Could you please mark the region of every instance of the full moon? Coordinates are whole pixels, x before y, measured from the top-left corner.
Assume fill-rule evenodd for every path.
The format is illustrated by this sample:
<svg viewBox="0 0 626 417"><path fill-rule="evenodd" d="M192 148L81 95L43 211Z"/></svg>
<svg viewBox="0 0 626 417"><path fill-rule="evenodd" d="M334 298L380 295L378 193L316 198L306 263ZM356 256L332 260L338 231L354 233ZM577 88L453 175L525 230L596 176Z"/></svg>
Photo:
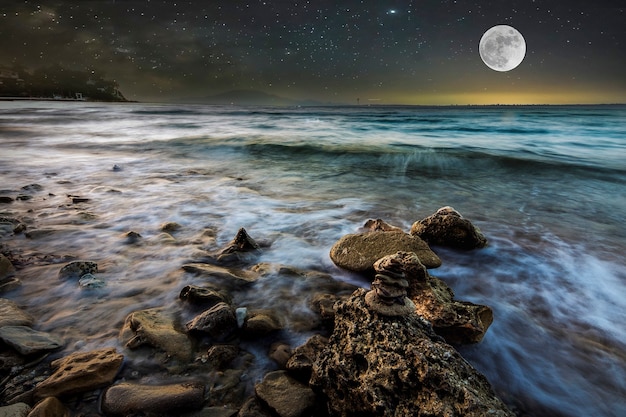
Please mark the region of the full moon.
<svg viewBox="0 0 626 417"><path fill-rule="evenodd" d="M479 52L482 60L488 67L496 71L504 72L509 71L515 68L523 61L526 51L526 43L521 33L511 26L505 25L497 25L487 30L483 35L479 44Z"/></svg>

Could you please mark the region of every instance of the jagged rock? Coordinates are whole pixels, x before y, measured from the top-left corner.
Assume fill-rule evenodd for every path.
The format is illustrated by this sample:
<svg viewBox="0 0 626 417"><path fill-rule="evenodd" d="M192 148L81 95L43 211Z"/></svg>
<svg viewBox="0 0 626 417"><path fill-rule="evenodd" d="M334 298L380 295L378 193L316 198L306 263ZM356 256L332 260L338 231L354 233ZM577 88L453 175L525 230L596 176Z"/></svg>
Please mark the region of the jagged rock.
<svg viewBox="0 0 626 417"><path fill-rule="evenodd" d="M186 328L191 331L206 333L216 339L224 339L233 333L237 328L237 320L233 308L229 305L223 302L220 302L208 310L205 311L187 323Z"/></svg>
<svg viewBox="0 0 626 417"><path fill-rule="evenodd" d="M31 411L31 407L27 404L23 403L16 403L14 404L0 407L0 417L26 417L29 413Z"/></svg>
<svg viewBox="0 0 626 417"><path fill-rule="evenodd" d="M203 276L220 286L219 287L229 291L239 290L251 284L257 280L259 276L258 272L247 270L243 270L232 268L225 268L220 266L203 263L190 263L182 265L182 268L187 272Z"/></svg>
<svg viewBox="0 0 626 417"><path fill-rule="evenodd" d="M52 396L57 397L88 391L103 387L112 383L122 364L124 357L113 348L106 348L88 352L74 353L50 363L55 370L50 376L35 387L35 397L41 399Z"/></svg>
<svg viewBox="0 0 626 417"><path fill-rule="evenodd" d="M418 236L429 244L434 245L449 246L462 249L469 249L480 248L486 246L487 240L478 228L473 225L470 221L462 217L460 213L451 207L447 206L440 209L432 215L416 222L412 225L410 233L414 236Z"/></svg>
<svg viewBox="0 0 626 417"><path fill-rule="evenodd" d="M260 249L260 245L253 239L252 239L244 228L240 228L233 240L228 243L225 247L216 253L214 255L218 262L223 263L230 263L244 261L250 257L245 254L258 251Z"/></svg>
<svg viewBox="0 0 626 417"><path fill-rule="evenodd" d="M128 349L134 349L144 345L148 345L164 351L171 356L183 360L189 360L192 355L192 345L190 339L186 334L179 332L176 328L176 324L174 318L170 314L159 308L133 312L127 316L124 326L120 333L120 340Z"/></svg>
<svg viewBox="0 0 626 417"><path fill-rule="evenodd" d="M123 235L124 243L129 244L135 244L139 242L142 238L141 234L135 231L132 230L127 232Z"/></svg>
<svg viewBox="0 0 626 417"><path fill-rule="evenodd" d="M401 251L414 252L428 268L435 268L441 266L441 260L428 246L423 240L405 233L393 232L367 232L369 233L351 234L345 235L334 244L330 251L330 257L337 266L355 272L372 272L374 262L383 257Z"/></svg>
<svg viewBox="0 0 626 417"><path fill-rule="evenodd" d="M32 410L28 415L28 417L70 417L70 413L67 407L60 401L55 397L48 397L41 401L34 406Z"/></svg>
<svg viewBox="0 0 626 417"><path fill-rule="evenodd" d="M448 343L458 344L477 343L482 339L493 320L493 311L487 306L479 305L468 302L454 300L454 292L442 280L430 275L415 254L406 252L399 252L381 259L374 265L377 270L390 269L404 272L409 283L408 296L414 303L416 312L431 323L436 333L444 337Z"/></svg>
<svg viewBox="0 0 626 417"><path fill-rule="evenodd" d="M102 398L102 409L106 415L115 416L142 415L154 413L161 415L179 415L181 411L196 410L203 407L205 386L197 382L180 383L163 385L147 385L124 382L107 388Z"/></svg>
<svg viewBox="0 0 626 417"><path fill-rule="evenodd" d="M33 317L19 308L17 304L10 300L2 298L0 298L0 328L6 326L26 326L30 327L33 325L34 321Z"/></svg>
<svg viewBox="0 0 626 417"><path fill-rule="evenodd" d="M286 369L292 374L302 381L309 381L311 374L313 365L317 360L319 355L328 343L328 338L317 334L308 339L304 344L294 349L293 353L287 362Z"/></svg>
<svg viewBox="0 0 626 417"><path fill-rule="evenodd" d="M327 396L330 414L344 417L361 416L402 417L407 416L449 416L482 417L486 416L509 417L514 416L494 394L486 378L465 361L455 349L434 333L429 323L414 312L405 316L384 316L368 309L365 302L366 289L359 289L345 302L337 307L334 332L314 365L310 384Z"/></svg>
<svg viewBox="0 0 626 417"><path fill-rule="evenodd" d="M181 225L175 222L167 222L160 225L159 229L160 231L169 233L174 232L178 230L182 227Z"/></svg>
<svg viewBox="0 0 626 417"><path fill-rule="evenodd" d="M365 296L366 303L370 309L384 315L393 316L401 316L415 311L415 306L411 300L407 298L407 288L410 286L402 269L395 268L395 265L388 265L380 261L374 262L374 267L376 274L371 286L373 288ZM381 259L390 258L388 256Z"/></svg>
<svg viewBox="0 0 626 417"><path fill-rule="evenodd" d="M187 285L180 291L179 298L192 304L201 305L209 307L221 302L230 303L231 301L229 296L218 290L214 287L201 287L193 285Z"/></svg>
<svg viewBox="0 0 626 417"><path fill-rule="evenodd" d="M57 349L63 346L63 341L59 338L44 332L37 331L25 326L4 326L0 328L0 339L6 344L10 346L23 355L30 355L35 353L49 351Z"/></svg>
<svg viewBox="0 0 626 417"><path fill-rule="evenodd" d="M87 274L94 274L98 272L98 268L97 263L90 261L72 261L60 269L58 276L61 279L78 279L83 276Z"/></svg>
<svg viewBox="0 0 626 417"><path fill-rule="evenodd" d="M368 230L373 232L383 231L387 232L390 231L401 232L405 232L401 228L387 224L384 220L380 219L372 220L374 219L369 219L364 225L363 227Z"/></svg>
<svg viewBox="0 0 626 417"><path fill-rule="evenodd" d="M308 386L303 384L290 376L284 371L275 371L266 374L262 382L256 385L255 390L256 395L281 417L298 417L306 415L315 407L316 395Z"/></svg>

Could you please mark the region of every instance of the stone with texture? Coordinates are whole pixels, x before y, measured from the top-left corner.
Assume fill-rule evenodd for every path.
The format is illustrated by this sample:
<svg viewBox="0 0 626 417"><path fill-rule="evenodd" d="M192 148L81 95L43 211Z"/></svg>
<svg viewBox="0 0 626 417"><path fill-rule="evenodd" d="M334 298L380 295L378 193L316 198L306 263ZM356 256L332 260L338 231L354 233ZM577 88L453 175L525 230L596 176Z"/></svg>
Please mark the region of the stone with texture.
<svg viewBox="0 0 626 417"><path fill-rule="evenodd" d="M15 276L16 271L10 260L2 254L0 254L0 283L7 279Z"/></svg>
<svg viewBox="0 0 626 417"><path fill-rule="evenodd" d="M218 339L224 339L234 332L237 328L237 321L235 313L232 307L224 302L220 302L208 310L205 311L187 323L186 328L190 331L201 332L206 333L212 337Z"/></svg>
<svg viewBox="0 0 626 417"><path fill-rule="evenodd" d="M334 244L330 251L330 257L337 266L355 272L373 272L373 264L382 257L401 251L414 252L419 258L421 262L429 268L435 268L441 266L441 261L422 239L406 234L407 233L391 232L373 232L345 235Z"/></svg>
<svg viewBox="0 0 626 417"><path fill-rule="evenodd" d="M284 371L275 371L267 374L261 383L255 385L255 394L281 417L298 417L307 415L315 406L316 396L314 392L308 386L303 384L290 376Z"/></svg>
<svg viewBox="0 0 626 417"><path fill-rule="evenodd" d="M112 383L122 364L124 357L113 348L105 348L93 351L74 353L51 362L51 367L56 370L50 376L35 387L35 397L42 398L53 396L58 397L92 390L106 386Z"/></svg>
<svg viewBox="0 0 626 417"><path fill-rule="evenodd" d="M204 401L204 385L197 382L178 383L163 385L149 385L124 382L110 387L105 391L102 400L102 409L107 416L115 416L142 415L154 413L161 415L178 415L183 411L201 409Z"/></svg>
<svg viewBox="0 0 626 417"><path fill-rule="evenodd" d="M33 325L34 321L33 317L19 308L17 304L10 300L2 298L0 298L0 327L9 326L27 326L29 327Z"/></svg>
<svg viewBox="0 0 626 417"><path fill-rule="evenodd" d="M242 336L251 337L261 337L280 330L283 328L280 318L271 310L258 310L256 311L248 312L242 327Z"/></svg>
<svg viewBox="0 0 626 417"><path fill-rule="evenodd" d="M487 240L478 228L473 225L470 221L462 217L462 215L452 207L447 206L441 208L432 215L416 222L412 225L410 233L414 236L418 236L429 244L434 245L448 246L463 249L470 249L481 248L487 245Z"/></svg>
<svg viewBox="0 0 626 417"><path fill-rule="evenodd" d="M185 334L177 330L175 320L171 315L159 308L150 309L133 312L127 316L124 326L120 334L121 341L130 349L134 349L144 345L148 345L164 351L170 356L183 360L189 360L192 355L192 345L189 337Z"/></svg>
<svg viewBox="0 0 626 417"><path fill-rule="evenodd" d="M193 285L187 285L180 291L179 298L192 304L208 306L209 307L221 302L231 303L230 297L214 287L201 287Z"/></svg>
<svg viewBox="0 0 626 417"><path fill-rule="evenodd" d="M61 279L77 279L87 274L94 274L98 272L98 268L97 263L90 261L72 261L60 269L58 276Z"/></svg>
<svg viewBox="0 0 626 417"><path fill-rule="evenodd" d="M318 334L311 337L302 345L295 348L286 365L287 370L301 380L306 381L310 380L313 365L317 360L319 355L328 343L328 338L325 337Z"/></svg>
<svg viewBox="0 0 626 417"><path fill-rule="evenodd" d="M380 315L369 310L365 303L366 289L358 289L348 300L337 307L334 332L314 365L310 383L315 389L324 393L328 399L330 414L344 417L361 416L401 417L418 416L510 417L514 416L493 392L486 378L465 361L455 349L434 333L429 323L416 314L392 317Z"/></svg>
<svg viewBox="0 0 626 417"><path fill-rule="evenodd" d="M403 230L397 226L393 226L385 222L384 220L380 219L372 220L374 219L369 219L364 225L363 227L368 230L373 232L374 231L390 231L403 232Z"/></svg>
<svg viewBox="0 0 626 417"><path fill-rule="evenodd" d="M29 413L31 411L31 407L27 404L23 403L16 403L14 404L0 407L0 417L26 417Z"/></svg>
<svg viewBox="0 0 626 417"><path fill-rule="evenodd" d="M25 326L5 326L0 328L0 340L13 348L22 355L30 355L36 353L55 350L63 346L63 341L59 338L48 333L37 331Z"/></svg>

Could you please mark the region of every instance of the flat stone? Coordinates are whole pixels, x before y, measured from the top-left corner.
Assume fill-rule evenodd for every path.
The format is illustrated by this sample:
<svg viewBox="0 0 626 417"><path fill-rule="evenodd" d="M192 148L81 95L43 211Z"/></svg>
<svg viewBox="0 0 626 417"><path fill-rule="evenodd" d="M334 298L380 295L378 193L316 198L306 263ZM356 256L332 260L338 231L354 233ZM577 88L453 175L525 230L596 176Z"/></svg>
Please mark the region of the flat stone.
<svg viewBox="0 0 626 417"><path fill-rule="evenodd" d="M316 396L312 389L293 378L284 371L275 371L267 374L261 383L255 385L255 394L262 400L281 417L299 417L312 410L315 406Z"/></svg>
<svg viewBox="0 0 626 417"><path fill-rule="evenodd" d="M127 348L134 349L144 345L148 345L164 351L171 356L183 360L187 360L191 358L192 354L192 348L190 339L187 335L177 330L175 321L173 317L161 309L157 308L133 312L127 316L124 326L120 334L120 338Z"/></svg>
<svg viewBox="0 0 626 417"><path fill-rule="evenodd" d="M429 247L427 243L418 237L415 237L403 232L387 231L389 232L373 232L345 235L334 244L330 251L330 257L337 266L355 272L374 272L373 264L382 257L393 254L399 251L414 252L427 268L435 268L441 266L441 260Z"/></svg>
<svg viewBox="0 0 626 417"><path fill-rule="evenodd" d="M52 396L57 397L93 390L111 384L115 378L123 362L124 357L113 348L106 348L87 352L77 352L52 362L50 366L56 370L50 376L35 387L35 397L41 399Z"/></svg>
<svg viewBox="0 0 626 417"><path fill-rule="evenodd" d="M33 317L19 308L16 303L8 299L0 298L0 327L9 326L32 326L34 322Z"/></svg>
<svg viewBox="0 0 626 417"><path fill-rule="evenodd" d="M63 341L59 338L48 333L37 331L25 326L5 326L0 328L0 339L6 344L12 347L23 355L29 355L40 352L58 349L64 345Z"/></svg>
<svg viewBox="0 0 626 417"><path fill-rule="evenodd" d="M129 383L121 383L110 387L105 391L102 401L102 409L106 415L121 416L156 413L160 415L180 415L178 412L203 408L205 385L195 382L160 385L149 385Z"/></svg>

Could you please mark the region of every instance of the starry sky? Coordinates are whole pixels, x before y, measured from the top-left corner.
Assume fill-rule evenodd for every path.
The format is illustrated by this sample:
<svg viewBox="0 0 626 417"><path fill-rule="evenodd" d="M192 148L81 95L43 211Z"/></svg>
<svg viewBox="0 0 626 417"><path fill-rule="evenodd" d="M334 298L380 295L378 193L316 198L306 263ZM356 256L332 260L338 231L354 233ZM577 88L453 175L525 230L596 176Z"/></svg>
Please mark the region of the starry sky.
<svg viewBox="0 0 626 417"><path fill-rule="evenodd" d="M230 90L256 90L293 99L355 104L431 104L512 104L609 103L626 102L626 2L622 0L349 0L345 1L309 0L201 0L195 1L123 0L25 1L1 0L0 5L0 66L22 65L33 68L57 64L70 69L93 72L117 82L128 99L144 101L173 101L218 94ZM497 24L509 24L521 32L527 43L527 55L520 66L509 72L492 71L481 60L477 48L483 32Z"/></svg>

